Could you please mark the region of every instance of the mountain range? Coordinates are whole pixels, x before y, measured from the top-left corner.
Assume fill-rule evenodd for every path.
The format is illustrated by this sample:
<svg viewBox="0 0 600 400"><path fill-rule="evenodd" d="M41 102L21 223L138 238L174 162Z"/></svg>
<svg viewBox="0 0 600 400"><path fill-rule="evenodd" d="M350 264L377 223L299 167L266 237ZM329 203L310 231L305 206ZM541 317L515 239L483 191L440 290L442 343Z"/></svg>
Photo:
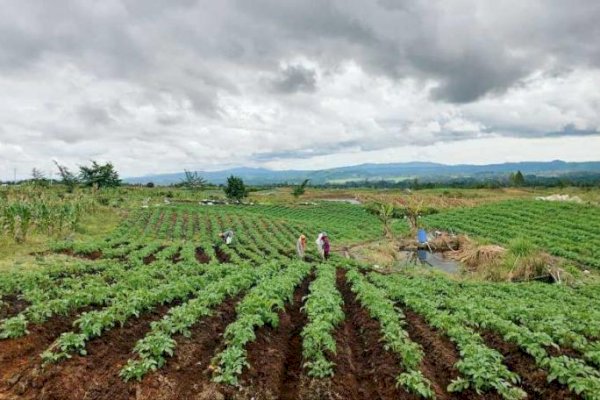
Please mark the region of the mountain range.
<svg viewBox="0 0 600 400"><path fill-rule="evenodd" d="M600 172L600 162L567 162L557 160L548 162L522 162L482 165L472 165L466 164L450 165L428 162L389 163L383 164L365 164L318 170L273 170L262 168L248 168L244 167L215 171L198 171L199 175L212 184L223 184L230 175L240 176L247 184L256 185L263 185L285 183L298 183L305 179L310 179L312 184L339 183L351 181L376 180L392 180L396 181L408 179L439 180L466 177L478 178L482 179L507 175L519 170L526 175L549 176L558 176L574 173L592 172L596 173ZM125 178L124 182L132 184L144 184L151 182L157 185L166 185L181 182L185 176L183 172Z"/></svg>

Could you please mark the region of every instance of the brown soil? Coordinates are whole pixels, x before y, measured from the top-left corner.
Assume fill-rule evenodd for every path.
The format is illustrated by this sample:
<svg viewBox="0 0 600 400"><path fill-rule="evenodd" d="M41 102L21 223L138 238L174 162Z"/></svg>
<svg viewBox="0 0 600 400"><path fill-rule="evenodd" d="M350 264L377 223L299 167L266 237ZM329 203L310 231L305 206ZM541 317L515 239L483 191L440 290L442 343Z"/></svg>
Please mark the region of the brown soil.
<svg viewBox="0 0 600 400"><path fill-rule="evenodd" d="M147 265L156 261L156 257L155 254L151 254L142 258L144 264Z"/></svg>
<svg viewBox="0 0 600 400"><path fill-rule="evenodd" d="M214 248L216 256L220 264L221 263L229 263L230 261L230 256L224 252L223 251L221 248L217 247Z"/></svg>
<svg viewBox="0 0 600 400"><path fill-rule="evenodd" d="M181 227L182 236L180 237L183 239L187 239L187 229L189 221L188 220L189 215L188 213L184 213L183 215Z"/></svg>
<svg viewBox="0 0 600 400"><path fill-rule="evenodd" d="M221 345L223 332L228 325L235 320L236 315L235 308L240 296L230 299L220 305L212 316L202 320L192 328L190 338L179 336L175 338L178 343L174 357L168 360L167 364L155 373L148 375L136 388L136 399L168 400L173 399L219 399L220 391L219 386L211 382L211 370L210 366L211 360Z"/></svg>
<svg viewBox="0 0 600 400"><path fill-rule="evenodd" d="M170 258L172 263L176 264L182 261L182 259L180 251L179 251L176 253Z"/></svg>
<svg viewBox="0 0 600 400"><path fill-rule="evenodd" d="M99 250L95 250L89 253L76 253L71 249L65 249L57 252L60 254L62 254L74 257L90 260L96 260L101 258L103 253Z"/></svg>
<svg viewBox="0 0 600 400"><path fill-rule="evenodd" d="M406 307L403 311L406 317L406 329L411 340L421 345L424 351L424 356L420 368L423 374L432 382L432 386L436 394L436 398L440 400L449 399L501 399L501 396L496 393L487 393L484 395L479 395L473 391L464 391L460 393L449 393L446 389L453 379L457 378L460 374L454 365L460 360L460 355L455 345L450 341L448 337L439 332L434 328L428 325L424 318Z"/></svg>
<svg viewBox="0 0 600 400"><path fill-rule="evenodd" d="M329 399L359 400L366 399L418 399L402 389L396 387L396 377L402 372L399 359L393 354L385 350L381 341L380 326L378 322L370 317L365 309L361 307L345 278L345 271L338 269L337 276L337 285L344 299L344 312L346 317L343 323L335 332L337 347L337 353L332 360L336 365L333 378L331 380Z"/></svg>
<svg viewBox="0 0 600 400"><path fill-rule="evenodd" d="M160 252L166 248L166 246L160 246L158 249L151 254L148 255L142 258L143 263L146 265L147 265L156 261L157 259L156 255Z"/></svg>
<svg viewBox="0 0 600 400"><path fill-rule="evenodd" d="M70 359L60 363L41 368L39 360L31 364L18 383L11 391L22 399L62 399L66 400L93 399L130 399L135 392L135 387L133 383L126 383L118 375L121 368L133 354L132 350L137 340L141 339L150 328L150 323L161 318L173 304L169 306L162 306L135 319L128 321L124 326L111 329L89 343L87 347L88 354L84 356L77 355Z"/></svg>
<svg viewBox="0 0 600 400"><path fill-rule="evenodd" d="M197 261L202 264L207 264L210 262L210 258L201 247L197 247L195 251L195 256Z"/></svg>
<svg viewBox="0 0 600 400"><path fill-rule="evenodd" d="M561 347L558 349L552 346L548 346L544 348L548 353L550 355L554 357L565 356L571 357L572 358L576 358L583 359L583 355L579 352L578 351L571 348L563 347Z"/></svg>
<svg viewBox="0 0 600 400"><path fill-rule="evenodd" d="M14 316L18 314L22 311L26 309L30 304L29 302L21 298L15 294L9 294L11 295L6 295L0 298L0 320L5 318L9 318Z"/></svg>
<svg viewBox="0 0 600 400"><path fill-rule="evenodd" d="M303 372L302 342L301 331L307 322L305 313L301 311L304 296L308 295L309 285L312 277L308 277L295 291L293 303L287 305L285 310L279 312L279 324L277 328L266 326L256 330L256 340L247 345L249 367L243 373L241 379L243 389L242 394L229 394L235 398L241 397L245 399L253 398L259 400L298 400Z"/></svg>
<svg viewBox="0 0 600 400"><path fill-rule="evenodd" d="M9 394L9 390L16 385L20 385L22 380L24 381L28 371L39 365L40 361L39 355L63 332L70 330L73 322L78 315L74 313L68 317L62 316L55 316L51 318L42 325L33 324L28 327L29 335L20 338L0 341L0 385L0 399L7 398L15 398Z"/></svg>
<svg viewBox="0 0 600 400"><path fill-rule="evenodd" d="M507 367L518 374L522 379L521 386L528 394L528 399L532 400L537 399L552 400L581 399L581 397L572 393L565 387L555 381L551 383L547 383L547 372L536 366L535 361L532 357L521 351L517 345L504 341L501 336L494 332L486 331L481 335L485 342L488 346L497 350L505 357L504 362Z"/></svg>
<svg viewBox="0 0 600 400"><path fill-rule="evenodd" d="M175 227L177 218L177 214L176 212L172 212L170 217L169 230L169 237L172 239L174 239Z"/></svg>

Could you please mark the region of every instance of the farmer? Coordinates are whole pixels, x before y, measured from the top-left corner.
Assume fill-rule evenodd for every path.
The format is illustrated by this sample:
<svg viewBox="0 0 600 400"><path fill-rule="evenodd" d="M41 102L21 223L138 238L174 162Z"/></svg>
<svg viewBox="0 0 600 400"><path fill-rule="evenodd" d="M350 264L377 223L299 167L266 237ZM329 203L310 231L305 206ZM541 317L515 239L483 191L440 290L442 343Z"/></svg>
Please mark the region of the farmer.
<svg viewBox="0 0 600 400"><path fill-rule="evenodd" d="M296 248L297 254L301 261L305 259L306 241L306 236L303 234L301 234L297 242Z"/></svg>
<svg viewBox="0 0 600 400"><path fill-rule="evenodd" d="M316 242L318 250L320 255L323 260L327 260L329 257L330 249L330 245L328 237L326 233L324 232L323 232L318 235Z"/></svg>
<svg viewBox="0 0 600 400"><path fill-rule="evenodd" d="M322 238L323 246L323 256L324 260L328 260L329 259L330 249L330 244L329 239L326 233L324 233Z"/></svg>
<svg viewBox="0 0 600 400"><path fill-rule="evenodd" d="M234 235L234 232L230 229L223 232L219 234L221 235L219 235L226 245L230 245L232 243Z"/></svg>
<svg viewBox="0 0 600 400"><path fill-rule="evenodd" d="M322 258L324 257L323 250L323 243L322 241L323 233L319 233L319 234L315 242L317 246L318 252Z"/></svg>

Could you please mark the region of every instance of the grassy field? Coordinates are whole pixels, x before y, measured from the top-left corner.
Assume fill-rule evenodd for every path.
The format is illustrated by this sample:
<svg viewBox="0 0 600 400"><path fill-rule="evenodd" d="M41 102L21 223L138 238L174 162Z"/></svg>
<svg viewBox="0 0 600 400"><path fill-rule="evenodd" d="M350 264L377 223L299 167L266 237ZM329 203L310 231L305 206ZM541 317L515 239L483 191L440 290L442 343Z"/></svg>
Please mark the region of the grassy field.
<svg viewBox="0 0 600 400"><path fill-rule="evenodd" d="M177 189L122 189L101 193L86 193L95 203L79 216L77 224L49 232L41 217L48 214L37 213L26 240L16 243L11 234L4 233L0 278L0 399L132 399L365 399L432 398L443 399L600 399L600 286L590 279L571 286L535 282L495 283L451 276L417 265L386 273L336 252L324 263L320 258L313 240L320 231L327 230L335 249L354 244L384 241L381 221L359 205L316 201L320 199L362 198L369 200L411 195L440 211L420 220L428 226L465 231L501 244L534 231L537 246L592 267L599 257L593 246L579 246L580 242L597 243L598 206L531 200L541 192L505 191L493 198L494 191L459 191L465 203L449 205L445 191L423 191L415 194L363 191L357 193L312 190L299 200L292 200L283 189L251 195L255 205L197 205L199 195ZM303 233L309 237L306 260L298 260L295 251L296 238ZM230 247L222 243L218 233L231 228L237 233ZM396 236L409 232L405 220L397 220Z"/></svg>

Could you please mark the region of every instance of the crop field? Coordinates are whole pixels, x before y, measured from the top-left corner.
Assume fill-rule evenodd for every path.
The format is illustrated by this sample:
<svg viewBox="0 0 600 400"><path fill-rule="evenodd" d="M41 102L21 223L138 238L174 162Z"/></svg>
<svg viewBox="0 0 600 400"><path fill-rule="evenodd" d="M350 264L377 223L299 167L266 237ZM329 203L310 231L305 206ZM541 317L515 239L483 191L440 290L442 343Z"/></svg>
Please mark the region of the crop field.
<svg viewBox="0 0 600 400"><path fill-rule="evenodd" d="M417 267L385 274L334 253L328 262L321 262L313 241L319 231L326 230L334 247L339 243L359 243L382 235L381 223L362 207L336 203L292 207L283 205L229 206L170 205L133 210L112 234L101 240L55 242L50 251L67 256L26 271L14 270L0 273L0 399L477 399L600 399L600 286L589 283L575 288L541 283L494 283L462 281ZM558 246L555 233L577 240L599 240L592 234L599 222L595 210L560 204L548 219L547 203L511 201L471 209L471 215L460 209L427 217L428 225L472 231L493 218L495 230L488 230L498 242L548 225L535 239L542 245L555 243L557 251L574 251L568 258L585 263L600 259L597 252ZM296 259L295 241L302 232L309 237L306 261ZM230 227L237 234L231 246L222 245L217 234ZM520 233L503 212L510 208L528 229ZM454 226L468 215L471 224Z"/></svg>
<svg viewBox="0 0 600 400"><path fill-rule="evenodd" d="M487 238L499 243L504 244L517 237L525 238L553 254L578 263L583 266L600 268L600 208L596 206L528 200L514 200L488 204L470 208L461 208L425 217L426 224L430 227L444 230L471 234Z"/></svg>

